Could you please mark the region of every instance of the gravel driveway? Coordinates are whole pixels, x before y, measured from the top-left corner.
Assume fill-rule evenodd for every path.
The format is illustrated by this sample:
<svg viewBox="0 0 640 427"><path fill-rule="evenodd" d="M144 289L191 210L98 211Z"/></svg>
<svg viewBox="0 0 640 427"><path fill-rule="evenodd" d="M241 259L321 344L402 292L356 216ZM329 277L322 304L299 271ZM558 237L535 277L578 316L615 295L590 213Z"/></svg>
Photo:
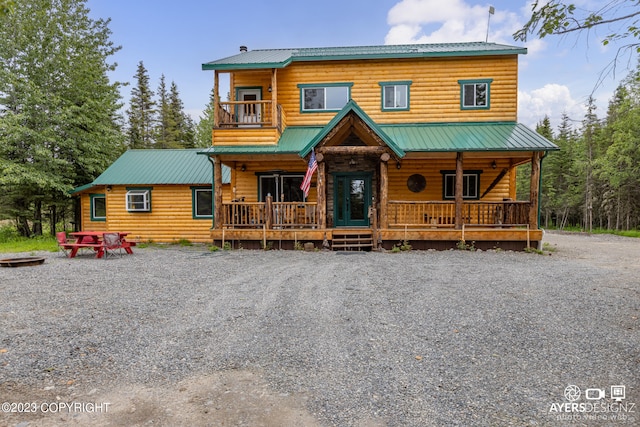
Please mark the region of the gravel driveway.
<svg viewBox="0 0 640 427"><path fill-rule="evenodd" d="M358 253L242 250L209 252L204 247L135 248L134 256L98 260L86 255L71 260L48 252L42 266L0 269L0 425L27 427L69 425L126 426L327 426L638 425L640 417L640 309L640 240L611 236L584 236L547 233L545 241L557 250L547 255L494 251L415 251L399 253ZM611 399L611 386L624 386L624 399L618 404ZM572 403L564 392L570 384L580 388L581 395Z"/></svg>

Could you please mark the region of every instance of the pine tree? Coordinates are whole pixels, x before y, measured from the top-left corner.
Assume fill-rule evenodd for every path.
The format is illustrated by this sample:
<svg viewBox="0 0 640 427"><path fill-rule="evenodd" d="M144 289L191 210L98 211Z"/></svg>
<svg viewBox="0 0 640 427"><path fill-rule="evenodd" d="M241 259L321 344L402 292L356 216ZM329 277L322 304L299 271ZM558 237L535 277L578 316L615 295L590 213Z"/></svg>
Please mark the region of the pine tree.
<svg viewBox="0 0 640 427"><path fill-rule="evenodd" d="M21 235L42 234L43 211L52 211L49 221L53 232L59 215L72 206L67 192L76 186L90 182L110 164L121 152L123 139L118 125L120 102L119 83L109 83L108 72L116 68L106 60L119 49L110 40L109 20L91 20L84 0L32 0L16 2L15 8L9 13L0 17L0 142L0 186L3 190L0 199L1 217L14 219Z"/></svg>
<svg viewBox="0 0 640 427"><path fill-rule="evenodd" d="M173 131L175 135L173 141L176 146L183 148L194 148L194 125L192 120L184 111L183 101L180 98L177 85L172 80L169 96L169 106L171 121L174 127Z"/></svg>
<svg viewBox="0 0 640 427"><path fill-rule="evenodd" d="M149 85L149 78L148 73L142 61L140 61L135 75L136 85L131 92L131 97L127 111L128 119L128 142L129 148L135 149L150 148L154 145L154 129L156 117L155 104L153 100L154 94Z"/></svg>
<svg viewBox="0 0 640 427"><path fill-rule="evenodd" d="M212 88L209 101L204 110L196 127L195 145L202 148L210 147L212 143L212 132L214 125L214 105L215 101L214 96L214 91Z"/></svg>

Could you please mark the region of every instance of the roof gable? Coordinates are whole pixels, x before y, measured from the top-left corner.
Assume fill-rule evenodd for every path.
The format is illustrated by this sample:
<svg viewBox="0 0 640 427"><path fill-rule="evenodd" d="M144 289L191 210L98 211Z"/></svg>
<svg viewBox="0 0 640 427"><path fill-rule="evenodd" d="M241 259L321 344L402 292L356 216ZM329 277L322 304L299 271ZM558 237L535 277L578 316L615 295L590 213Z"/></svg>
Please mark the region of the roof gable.
<svg viewBox="0 0 640 427"><path fill-rule="evenodd" d="M355 101L350 100L336 116L317 134L309 142L299 153L301 157L305 157L315 146L331 137L332 133L343 125L349 116L355 116L365 128L371 131L371 136L378 140L389 148L397 157L402 158L405 154L403 150L390 138L384 133L381 129L358 105ZM355 127L352 123L347 130L347 132L353 132Z"/></svg>

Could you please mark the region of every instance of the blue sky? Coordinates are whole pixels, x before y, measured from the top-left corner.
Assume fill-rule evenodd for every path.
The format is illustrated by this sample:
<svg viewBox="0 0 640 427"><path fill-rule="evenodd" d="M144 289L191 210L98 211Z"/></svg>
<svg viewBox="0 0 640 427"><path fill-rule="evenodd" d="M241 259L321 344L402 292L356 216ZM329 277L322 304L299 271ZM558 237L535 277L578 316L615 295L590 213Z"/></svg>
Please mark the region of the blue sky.
<svg viewBox="0 0 640 427"><path fill-rule="evenodd" d="M616 46L602 47L598 39L607 30L596 31L578 36L532 40L524 44L514 41L511 36L528 19L531 1L495 0L488 2L472 0L327 0L312 3L298 0L246 0L242 1L172 0L87 0L91 18L111 18L112 42L123 47L112 59L118 66L111 79L132 84L121 91L125 102L129 100L137 65L142 60L149 73L152 89L157 88L162 73L168 82L175 81L187 112L197 119L207 102L213 83L213 72L200 70L203 63L236 54L241 44L253 49L447 42L484 41L487 35L488 8L491 4L496 9L489 26L488 41L528 47L530 53L520 57L519 92L519 121L533 127L547 113L556 129L563 111L578 122L583 118L585 100L593 92L602 71L614 57ZM604 117L608 101L619 83L627 74L628 57L618 68L615 77L609 75L595 91L599 117ZM593 10L599 2L588 0L573 0L580 6ZM629 65L635 68L635 58Z"/></svg>

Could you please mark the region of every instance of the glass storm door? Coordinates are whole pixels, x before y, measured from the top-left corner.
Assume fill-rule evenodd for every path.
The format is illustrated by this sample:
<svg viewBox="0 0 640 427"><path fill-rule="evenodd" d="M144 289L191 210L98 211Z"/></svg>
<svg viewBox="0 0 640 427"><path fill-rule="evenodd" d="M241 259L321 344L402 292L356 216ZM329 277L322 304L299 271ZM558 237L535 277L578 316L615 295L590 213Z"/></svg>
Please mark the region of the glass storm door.
<svg viewBox="0 0 640 427"><path fill-rule="evenodd" d="M371 200L371 176L367 174L336 174L334 181L334 222L336 227L363 226L369 226L368 212Z"/></svg>

